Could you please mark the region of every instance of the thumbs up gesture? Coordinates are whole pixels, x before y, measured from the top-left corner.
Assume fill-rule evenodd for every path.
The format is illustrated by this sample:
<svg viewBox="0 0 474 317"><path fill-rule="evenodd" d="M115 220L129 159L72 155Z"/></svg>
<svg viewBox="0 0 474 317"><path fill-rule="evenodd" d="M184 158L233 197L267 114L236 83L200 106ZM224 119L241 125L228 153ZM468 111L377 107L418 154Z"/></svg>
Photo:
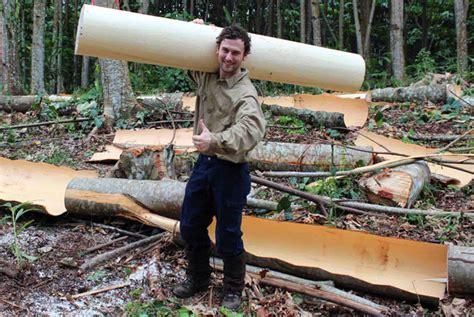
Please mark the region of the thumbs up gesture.
<svg viewBox="0 0 474 317"><path fill-rule="evenodd" d="M211 143L211 133L208 128L204 125L203 119L200 119L198 126L201 131L201 135L194 135L193 138L193 142L196 148L199 152L205 152L210 149L209 148Z"/></svg>

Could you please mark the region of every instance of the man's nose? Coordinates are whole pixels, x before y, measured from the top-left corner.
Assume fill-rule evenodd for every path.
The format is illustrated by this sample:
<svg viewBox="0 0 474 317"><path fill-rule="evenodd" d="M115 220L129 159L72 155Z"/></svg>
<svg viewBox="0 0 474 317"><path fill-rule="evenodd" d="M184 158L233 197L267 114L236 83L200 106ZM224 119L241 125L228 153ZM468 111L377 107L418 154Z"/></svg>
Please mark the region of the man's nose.
<svg viewBox="0 0 474 317"><path fill-rule="evenodd" d="M231 60L232 58L232 54L231 53L227 53L225 56L226 61L227 60Z"/></svg>

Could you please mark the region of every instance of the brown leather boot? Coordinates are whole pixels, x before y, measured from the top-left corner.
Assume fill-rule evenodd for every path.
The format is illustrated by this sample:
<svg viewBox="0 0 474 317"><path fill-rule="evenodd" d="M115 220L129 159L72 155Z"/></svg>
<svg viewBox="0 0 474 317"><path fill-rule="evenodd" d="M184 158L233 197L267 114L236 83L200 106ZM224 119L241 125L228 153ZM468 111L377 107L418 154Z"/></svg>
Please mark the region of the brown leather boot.
<svg viewBox="0 0 474 317"><path fill-rule="evenodd" d="M188 298L200 292L207 290L210 283L210 278L211 268L209 265L209 260L211 252L211 248L197 251L192 251L187 248L185 250L186 257L188 261L188 265L186 271L186 280L173 288L174 295L180 298Z"/></svg>
<svg viewBox="0 0 474 317"><path fill-rule="evenodd" d="M228 309L233 310L237 310L241 304L242 300L242 292L244 288L245 284L246 260L246 256L245 252L239 255L231 257L223 257L224 267L224 296L222 306Z"/></svg>

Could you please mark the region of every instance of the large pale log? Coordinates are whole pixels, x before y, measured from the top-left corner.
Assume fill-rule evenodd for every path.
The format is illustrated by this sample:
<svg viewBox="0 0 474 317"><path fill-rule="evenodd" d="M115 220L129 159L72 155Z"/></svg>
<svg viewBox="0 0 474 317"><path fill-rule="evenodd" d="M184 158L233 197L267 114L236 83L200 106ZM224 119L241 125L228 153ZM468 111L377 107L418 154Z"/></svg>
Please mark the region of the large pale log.
<svg viewBox="0 0 474 317"><path fill-rule="evenodd" d="M360 163L367 165L372 162L371 147L360 147L360 152L356 149L349 149L342 146L325 144L300 144L269 142L262 142L249 153L249 164L250 168L264 171L273 170L296 171L318 171L332 167L343 168L353 167ZM155 146L153 147L143 147L126 149L121 152L120 157L116 165L110 172L109 177L145 180L159 180L165 177L176 179L189 176L193 166L200 153L193 150L185 151L177 149L174 155L165 151L163 146Z"/></svg>
<svg viewBox="0 0 474 317"><path fill-rule="evenodd" d="M172 180L150 181L152 180L134 180L110 178L75 178L68 184L64 201L67 210L77 213L87 214L88 213L101 216L110 216L110 209L118 208L112 200L108 201L113 207L106 207L103 201L97 203L94 199L94 192L98 195L103 194L125 195L129 197L133 197L134 201L151 212L173 219L179 219L184 196L186 183ZM247 200L247 206L259 208L263 206L277 208L276 204L251 198ZM116 210L113 214L120 215Z"/></svg>
<svg viewBox="0 0 474 317"><path fill-rule="evenodd" d="M33 95L11 96L7 95L0 95L0 111L13 112L25 112L29 111L34 104L40 104L46 101L52 103L61 103L72 100L72 96L66 95L51 95L47 96ZM69 109L60 109L62 115L64 114L72 112L72 110L68 108Z"/></svg>
<svg viewBox="0 0 474 317"><path fill-rule="evenodd" d="M344 114L336 112L319 111L315 111L304 109L297 109L288 107L284 107L277 105L268 105L264 104L261 109L269 111L274 115L281 116L291 116L295 117L312 126L316 128L320 128L324 127L329 128L341 127L346 128L344 120Z"/></svg>
<svg viewBox="0 0 474 317"><path fill-rule="evenodd" d="M430 173L429 168L425 162L417 162L415 163L385 170L369 178L363 178L359 181L359 185L366 191L369 201L376 204L404 207L410 208L416 200L425 185L429 184L430 178Z"/></svg>
<svg viewBox="0 0 474 317"><path fill-rule="evenodd" d="M420 85L404 87L375 89L369 92L367 97L370 101L375 102L381 101L386 102L424 102L429 101L435 103L446 102L448 97L458 98L461 94L459 88L455 86L447 84L433 84L429 85Z"/></svg>
<svg viewBox="0 0 474 317"><path fill-rule="evenodd" d="M215 40L222 28L168 19L87 5L83 5L81 12L76 39L76 54L117 59L210 72L218 70L218 63L215 55L216 49ZM242 65L248 69L252 78L341 91L355 91L361 86L365 72L365 63L360 55L254 34L251 34L252 42L252 51Z"/></svg>
<svg viewBox="0 0 474 317"><path fill-rule="evenodd" d="M448 291L450 295L454 296L458 295L461 296L474 295L474 247L467 247L450 245L448 251Z"/></svg>

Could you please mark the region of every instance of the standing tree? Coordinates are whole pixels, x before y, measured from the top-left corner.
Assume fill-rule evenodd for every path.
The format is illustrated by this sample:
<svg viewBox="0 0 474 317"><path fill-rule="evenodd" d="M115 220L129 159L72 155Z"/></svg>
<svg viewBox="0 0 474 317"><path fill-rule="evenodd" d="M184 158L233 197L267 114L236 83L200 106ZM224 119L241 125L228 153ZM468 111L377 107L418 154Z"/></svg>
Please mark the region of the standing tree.
<svg viewBox="0 0 474 317"><path fill-rule="evenodd" d="M305 43L306 41L306 0L300 0L300 41L301 43Z"/></svg>
<svg viewBox="0 0 474 317"><path fill-rule="evenodd" d="M457 60L457 66L458 72L462 77L467 73L468 67L468 57L467 34L467 17L469 2L468 0L454 0L454 6L456 26Z"/></svg>
<svg viewBox="0 0 474 317"><path fill-rule="evenodd" d="M277 23L277 36L278 38L282 38L282 23L281 6L281 0L276 0L276 13L277 19L276 17Z"/></svg>
<svg viewBox="0 0 474 317"><path fill-rule="evenodd" d="M149 8L150 0L140 0L140 6L138 10L139 13L144 14L148 14ZM193 14L192 12L189 14Z"/></svg>
<svg viewBox="0 0 474 317"><path fill-rule="evenodd" d="M20 11L19 4L13 0L3 0L3 34L2 38L3 42L2 63L2 73L4 77L3 88L3 93L7 93L13 95L19 95L23 94L23 90L20 77L19 47L20 41Z"/></svg>
<svg viewBox="0 0 474 317"><path fill-rule="evenodd" d="M341 50L343 49L344 38L343 34L344 26L344 13L345 5L344 0L340 0L339 7L338 27L338 49Z"/></svg>
<svg viewBox="0 0 474 317"><path fill-rule="evenodd" d="M53 42L54 48L52 56L51 55L52 61L52 71L53 75L52 84L54 93L59 93L64 91L64 82L62 74L62 40L63 36L62 32L63 28L62 14L63 4L61 0L54 0L54 7L53 30Z"/></svg>
<svg viewBox="0 0 474 317"><path fill-rule="evenodd" d="M312 3L312 20L313 40L313 44L319 46L321 46L321 31L320 10L320 1L318 0L312 0L311 5Z"/></svg>
<svg viewBox="0 0 474 317"><path fill-rule="evenodd" d="M33 30L31 54L31 94L45 94L44 71L45 64L44 63L45 56L44 37L44 30L46 11L45 12L46 0L34 0L33 19Z"/></svg>
<svg viewBox="0 0 474 317"><path fill-rule="evenodd" d="M5 25L3 15L4 8L3 4L3 0L0 3L0 64L0 72L1 70L0 79L0 94L3 90L3 86L4 88L6 84L6 74L7 70L6 65L6 59L5 57L6 55L4 51L5 47L4 42L4 31Z"/></svg>
<svg viewBox="0 0 474 317"><path fill-rule="evenodd" d="M101 70L101 82L103 91L104 109L104 116L106 128L111 131L116 120L116 119L121 118L128 119L131 115L131 113L137 103L133 93L129 76L128 63L124 61L115 60L104 58L99 58L99 63ZM114 4L114 0L96 0L95 4L100 6L112 8Z"/></svg>
<svg viewBox="0 0 474 317"><path fill-rule="evenodd" d="M364 57L365 59L369 58L370 52L370 39L371 27L374 13L375 9L375 0L362 0L360 11L359 8L359 0L353 0L353 11L356 30L357 48L358 53ZM359 10L361 13L361 19L359 19Z"/></svg>
<svg viewBox="0 0 474 317"><path fill-rule="evenodd" d="M404 70L405 66L404 43L403 28L404 30L404 7L403 0L391 0L390 15L390 44L392 59L392 71L393 75L396 80L401 81L404 79L405 72Z"/></svg>

